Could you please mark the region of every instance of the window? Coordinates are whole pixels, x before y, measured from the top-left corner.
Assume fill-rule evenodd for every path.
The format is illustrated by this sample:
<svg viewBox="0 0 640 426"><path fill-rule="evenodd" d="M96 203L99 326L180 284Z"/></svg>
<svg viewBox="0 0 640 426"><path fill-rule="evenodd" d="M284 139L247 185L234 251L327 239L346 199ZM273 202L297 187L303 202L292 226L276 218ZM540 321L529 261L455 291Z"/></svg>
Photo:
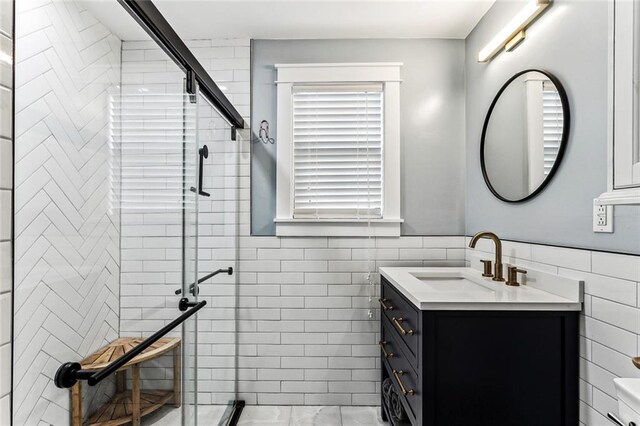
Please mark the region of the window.
<svg viewBox="0 0 640 426"><path fill-rule="evenodd" d="M382 157L383 135L383 94L381 85L367 86L334 86L295 87L293 94L293 155L294 199L293 218L382 218L382 182L383 164Z"/></svg>
<svg viewBox="0 0 640 426"><path fill-rule="evenodd" d="M391 236L399 235L400 226L399 169L399 64L310 64L306 65L278 65L278 106L277 235L345 235L356 236L369 234Z"/></svg>
<svg viewBox="0 0 640 426"><path fill-rule="evenodd" d="M639 91L640 61L640 1L614 0L610 4L610 30L612 34L609 47L610 51L609 60L610 69L609 88L610 99L609 108L610 113L609 126L609 164L608 190L595 201L600 204L640 204L640 95Z"/></svg>

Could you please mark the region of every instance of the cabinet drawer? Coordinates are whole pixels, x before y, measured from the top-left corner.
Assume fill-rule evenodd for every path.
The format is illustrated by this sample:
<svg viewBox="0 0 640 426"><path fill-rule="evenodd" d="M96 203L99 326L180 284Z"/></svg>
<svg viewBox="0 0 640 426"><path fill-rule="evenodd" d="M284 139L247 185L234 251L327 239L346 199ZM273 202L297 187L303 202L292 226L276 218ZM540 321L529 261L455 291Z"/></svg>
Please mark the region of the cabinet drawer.
<svg viewBox="0 0 640 426"><path fill-rule="evenodd" d="M380 305L393 330L396 334L398 340L406 344L407 354L411 359L413 365L417 366L418 353L419 317L419 312L383 278L382 279L383 284L381 301Z"/></svg>
<svg viewBox="0 0 640 426"><path fill-rule="evenodd" d="M382 340L387 344L383 347L386 351L395 354L402 352L402 356L408 360L412 367L416 370L418 370L418 357L414 354L403 340L392 320L383 314L381 320L382 324Z"/></svg>
<svg viewBox="0 0 640 426"><path fill-rule="evenodd" d="M420 405L421 393L419 387L419 382L417 374L402 350L393 350L394 341L390 339L386 341L387 343L386 348L388 354L391 349L393 356L386 358L384 364L388 374L392 381L398 395L405 403L405 408L410 410L411 417L419 418L418 410Z"/></svg>
<svg viewBox="0 0 640 426"><path fill-rule="evenodd" d="M382 329L381 340L379 344L383 358L388 359L398 356L405 356L406 348L401 348L402 344L398 338L397 333L393 331L393 327L388 319L383 316L382 321Z"/></svg>

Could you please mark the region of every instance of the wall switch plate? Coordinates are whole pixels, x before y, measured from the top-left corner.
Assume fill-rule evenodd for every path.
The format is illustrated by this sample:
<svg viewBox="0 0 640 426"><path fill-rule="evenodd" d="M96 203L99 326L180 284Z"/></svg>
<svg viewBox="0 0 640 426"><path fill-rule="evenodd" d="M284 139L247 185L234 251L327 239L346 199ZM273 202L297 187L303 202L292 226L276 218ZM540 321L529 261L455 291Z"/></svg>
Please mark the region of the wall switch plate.
<svg viewBox="0 0 640 426"><path fill-rule="evenodd" d="M594 200L593 211L593 232L604 233L613 233L613 205L603 205L597 204L597 200Z"/></svg>

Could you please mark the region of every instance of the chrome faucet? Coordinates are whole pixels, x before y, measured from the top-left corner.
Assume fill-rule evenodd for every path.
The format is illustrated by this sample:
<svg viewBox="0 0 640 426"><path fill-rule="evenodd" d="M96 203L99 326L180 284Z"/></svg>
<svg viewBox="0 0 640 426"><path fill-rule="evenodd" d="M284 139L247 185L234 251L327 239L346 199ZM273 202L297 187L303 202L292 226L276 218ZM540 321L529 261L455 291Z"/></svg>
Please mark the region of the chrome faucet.
<svg viewBox="0 0 640 426"><path fill-rule="evenodd" d="M491 232L483 231L479 232L473 236L469 244L469 248L475 248L476 244L479 239L484 238L490 239L494 242L495 246L495 267L494 272L493 281L504 281L503 273L502 252L502 245L501 241L497 235Z"/></svg>

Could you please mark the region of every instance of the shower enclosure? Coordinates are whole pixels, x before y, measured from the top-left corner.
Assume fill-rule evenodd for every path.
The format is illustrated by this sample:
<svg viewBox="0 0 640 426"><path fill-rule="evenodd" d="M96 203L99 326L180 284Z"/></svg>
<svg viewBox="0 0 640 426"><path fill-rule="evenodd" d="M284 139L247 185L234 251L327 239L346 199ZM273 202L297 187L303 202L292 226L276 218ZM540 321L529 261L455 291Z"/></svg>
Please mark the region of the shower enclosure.
<svg viewBox="0 0 640 426"><path fill-rule="evenodd" d="M168 425L234 424L242 408L237 396L236 342L239 144L235 130L245 125L240 115L151 1L88 2L65 0L24 0L16 2L15 89L15 185L13 420L15 425L78 422L130 417L134 396L109 405L121 388L110 373L125 366L137 349L113 357L109 368L88 372L76 363L118 338L145 338L139 349L162 333L181 339L180 365L176 368L170 355L161 356L140 366L141 388L173 393L173 374L180 374L180 389L169 403L148 416L148 422ZM79 408L70 406L68 388L81 383L83 402ZM142 399L143 415L150 405Z"/></svg>

